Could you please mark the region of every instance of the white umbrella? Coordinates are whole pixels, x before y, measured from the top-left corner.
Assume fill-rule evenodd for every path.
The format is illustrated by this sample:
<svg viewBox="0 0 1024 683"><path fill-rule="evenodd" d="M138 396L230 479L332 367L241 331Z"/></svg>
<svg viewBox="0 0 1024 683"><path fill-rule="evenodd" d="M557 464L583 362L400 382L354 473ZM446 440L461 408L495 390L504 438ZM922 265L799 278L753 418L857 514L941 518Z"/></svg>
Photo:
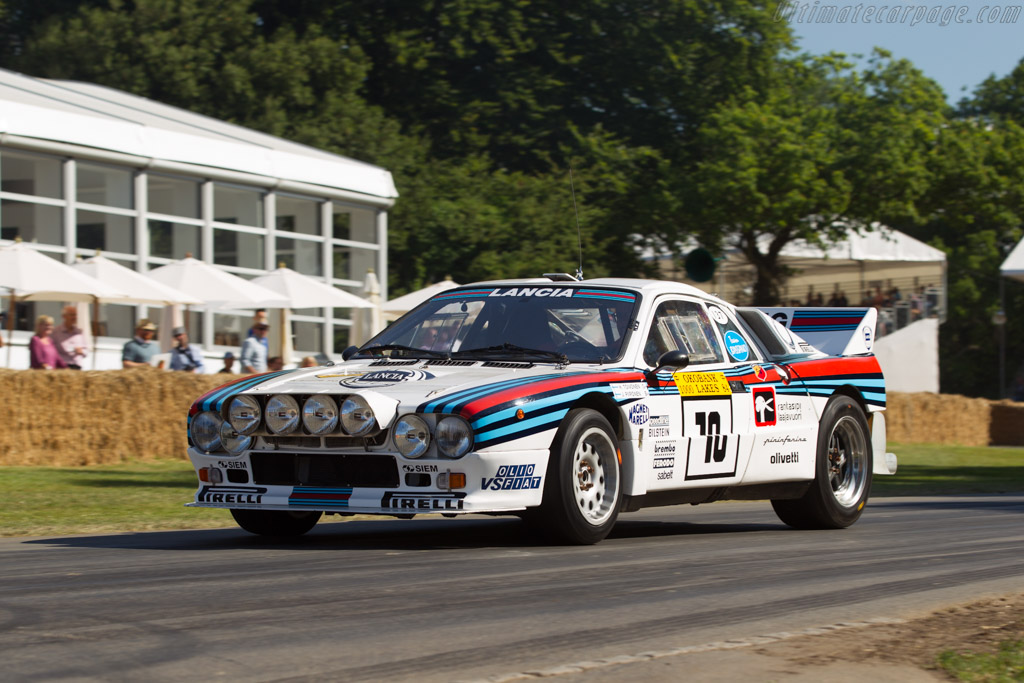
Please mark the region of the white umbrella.
<svg viewBox="0 0 1024 683"><path fill-rule="evenodd" d="M139 304L159 306L170 304L201 304L204 300L188 294L119 264L101 255L97 255L88 259L71 264L73 269L91 276L112 287L126 293L124 296L111 298L100 297L100 303Z"/></svg>
<svg viewBox="0 0 1024 683"><path fill-rule="evenodd" d="M18 241L11 245L0 247L0 288L6 288L9 292L8 330L9 336L13 332L15 301L46 301L91 302L99 298L113 298L124 296L124 293L43 254L37 250ZM7 362L9 368L11 350L9 346Z"/></svg>
<svg viewBox="0 0 1024 683"><path fill-rule="evenodd" d="M366 300L290 269L281 264L277 269L265 275L255 278L251 281L286 297L288 301L287 307L282 307L280 313L280 336L279 352L285 363L289 363L292 353L291 326L287 309L292 308L334 307L343 308L370 308L374 305Z"/></svg>
<svg viewBox="0 0 1024 683"><path fill-rule="evenodd" d="M267 308L289 306L288 301L282 296L266 288L229 273L217 267L189 256L181 260L149 271L147 275L153 279L199 300L208 306L216 308Z"/></svg>
<svg viewBox="0 0 1024 683"><path fill-rule="evenodd" d="M449 289L459 286L458 283L453 282L450 277L446 277L443 281L435 283L419 290L409 293L387 302L382 305L381 309L384 313L403 314L413 309L425 301L438 294Z"/></svg>

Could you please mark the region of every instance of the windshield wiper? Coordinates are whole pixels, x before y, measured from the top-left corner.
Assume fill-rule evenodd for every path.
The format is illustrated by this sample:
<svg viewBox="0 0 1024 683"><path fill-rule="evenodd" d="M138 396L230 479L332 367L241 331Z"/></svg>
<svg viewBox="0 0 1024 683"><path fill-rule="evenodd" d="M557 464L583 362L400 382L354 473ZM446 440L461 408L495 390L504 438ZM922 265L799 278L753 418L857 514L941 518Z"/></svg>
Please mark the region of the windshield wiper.
<svg viewBox="0 0 1024 683"><path fill-rule="evenodd" d="M470 355L496 355L511 354L526 355L552 359L562 363L568 363L568 358L565 354L555 351L527 348L506 342L500 345L462 350L453 353L452 355L459 357Z"/></svg>
<svg viewBox="0 0 1024 683"><path fill-rule="evenodd" d="M446 352L435 351L398 344L385 344L361 348L357 354L369 353L376 351L380 352L387 351L399 351L403 352L400 357L408 357L417 358L421 357L432 358L442 358L446 359L450 358L450 354Z"/></svg>

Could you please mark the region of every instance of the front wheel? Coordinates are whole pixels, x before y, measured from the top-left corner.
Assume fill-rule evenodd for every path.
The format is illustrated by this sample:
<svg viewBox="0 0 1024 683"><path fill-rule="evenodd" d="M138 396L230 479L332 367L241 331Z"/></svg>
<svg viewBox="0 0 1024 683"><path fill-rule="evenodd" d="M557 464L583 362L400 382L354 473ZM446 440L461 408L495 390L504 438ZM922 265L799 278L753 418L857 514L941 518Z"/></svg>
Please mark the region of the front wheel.
<svg viewBox="0 0 1024 683"><path fill-rule="evenodd" d="M871 485L873 456L870 434L865 414L856 400L844 395L832 396L820 419L817 449L815 478L804 497L794 500L773 500L772 505L778 517L787 525L802 529L846 528L858 520L868 499Z"/></svg>
<svg viewBox="0 0 1024 683"><path fill-rule="evenodd" d="M296 537L304 534L313 528L323 514L319 511L298 511L231 509L230 511L237 524L243 529L248 532L259 535L281 537Z"/></svg>
<svg viewBox="0 0 1024 683"><path fill-rule="evenodd" d="M549 463L543 499L537 521L541 523L546 534L557 541L581 545L596 544L607 536L617 519L622 496L618 449L615 435L607 420L597 412L587 409L575 409L567 415L556 437Z"/></svg>

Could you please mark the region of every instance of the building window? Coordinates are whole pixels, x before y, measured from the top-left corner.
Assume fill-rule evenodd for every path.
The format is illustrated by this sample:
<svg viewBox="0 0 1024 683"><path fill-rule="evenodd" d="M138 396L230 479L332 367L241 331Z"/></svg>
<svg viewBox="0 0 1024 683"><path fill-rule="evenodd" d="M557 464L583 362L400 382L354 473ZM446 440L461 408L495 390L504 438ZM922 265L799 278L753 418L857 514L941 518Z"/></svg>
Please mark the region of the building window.
<svg viewBox="0 0 1024 683"><path fill-rule="evenodd" d="M264 269L264 259L265 237L257 235L226 229L216 228L213 235L214 239L214 263L220 265L241 267L261 270Z"/></svg>
<svg viewBox="0 0 1024 683"><path fill-rule="evenodd" d="M3 200L0 212L0 239L11 240L19 237L25 242L64 246L62 211L61 207L18 201Z"/></svg>
<svg viewBox="0 0 1024 683"><path fill-rule="evenodd" d="M323 323L298 321L292 321L293 331L294 348L296 351L320 353L323 347L322 340Z"/></svg>
<svg viewBox="0 0 1024 683"><path fill-rule="evenodd" d="M107 214L99 212L79 210L76 217L77 231L77 247L81 249L108 251L129 254L135 254L135 244L133 219L127 216Z"/></svg>
<svg viewBox="0 0 1024 683"><path fill-rule="evenodd" d="M177 260L189 254L198 259L202 258L199 226L160 220L149 220L150 256Z"/></svg>
<svg viewBox="0 0 1024 683"><path fill-rule="evenodd" d="M214 333L213 344L219 346L240 347L247 336L249 325L252 321L251 318L236 315L214 314Z"/></svg>
<svg viewBox="0 0 1024 683"><path fill-rule="evenodd" d="M133 208L133 181L132 172L128 170L78 162L76 172L76 194L78 202L127 209Z"/></svg>
<svg viewBox="0 0 1024 683"><path fill-rule="evenodd" d="M63 198L62 185L62 164L59 159L45 156L13 151L4 148L0 157L0 191L28 195L58 199Z"/></svg>
<svg viewBox="0 0 1024 683"><path fill-rule="evenodd" d="M308 199L301 199L278 194L276 205L276 226L278 230L310 235L320 235L319 202Z"/></svg>
<svg viewBox="0 0 1024 683"><path fill-rule="evenodd" d="M219 184L215 184L213 214L215 222L243 225L257 227L264 227L263 212L263 193L255 190L247 189Z"/></svg>
<svg viewBox="0 0 1024 683"><path fill-rule="evenodd" d="M348 210L336 204L332 205L332 235L334 239L342 239L347 240L351 239L351 215Z"/></svg>
<svg viewBox="0 0 1024 683"><path fill-rule="evenodd" d="M193 180L189 180L154 174L148 174L147 185L148 212L191 218L200 218L200 182Z"/></svg>
<svg viewBox="0 0 1024 683"><path fill-rule="evenodd" d="M321 255L323 246L322 242L278 237L276 243L277 249L276 254L278 262L302 274L312 276L323 276L323 271Z"/></svg>

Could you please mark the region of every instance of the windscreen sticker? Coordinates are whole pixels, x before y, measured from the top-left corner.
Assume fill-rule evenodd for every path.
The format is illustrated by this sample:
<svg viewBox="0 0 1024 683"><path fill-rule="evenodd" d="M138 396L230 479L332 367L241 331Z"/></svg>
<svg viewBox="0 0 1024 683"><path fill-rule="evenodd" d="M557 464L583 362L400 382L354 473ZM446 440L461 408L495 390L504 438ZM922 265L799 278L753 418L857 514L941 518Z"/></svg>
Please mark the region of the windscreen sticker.
<svg viewBox="0 0 1024 683"><path fill-rule="evenodd" d="M732 396L732 390L723 372L679 372L672 375L681 396Z"/></svg>
<svg viewBox="0 0 1024 683"><path fill-rule="evenodd" d="M722 325L728 324L728 319L726 315L719 307L713 306L709 306L708 309L711 316L713 320Z"/></svg>
<svg viewBox="0 0 1024 683"><path fill-rule="evenodd" d="M730 356L734 359L741 362L745 361L749 358L750 354L748 345L739 334L732 330L725 332L725 340L727 349Z"/></svg>
<svg viewBox="0 0 1024 683"><path fill-rule="evenodd" d="M523 297L574 298L593 298L632 302L636 300L637 294L613 290L581 289L566 287L509 287L505 288L464 290L446 292L435 296L434 299L440 301L454 299L496 297Z"/></svg>

